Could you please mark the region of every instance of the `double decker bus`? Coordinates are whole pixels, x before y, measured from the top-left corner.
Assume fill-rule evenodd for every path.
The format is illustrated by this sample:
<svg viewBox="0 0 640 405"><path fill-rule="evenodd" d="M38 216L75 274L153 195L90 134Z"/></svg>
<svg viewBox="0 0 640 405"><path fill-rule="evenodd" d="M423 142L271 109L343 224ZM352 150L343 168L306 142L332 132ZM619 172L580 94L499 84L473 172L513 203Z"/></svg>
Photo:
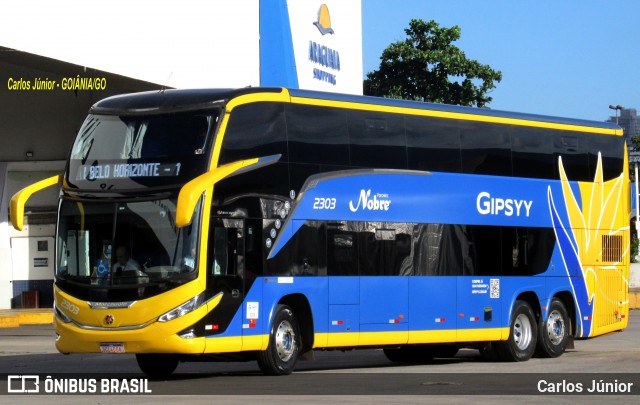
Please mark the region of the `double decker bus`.
<svg viewBox="0 0 640 405"><path fill-rule="evenodd" d="M628 321L629 231L630 207L627 152L621 129L613 124L546 117L455 106L277 88L247 88L235 90L171 90L115 96L94 104L72 147L64 174L43 180L17 193L11 201L11 221L21 230L25 203L32 193L53 185L60 185L54 293L56 346L61 353L133 353L145 374L170 375L181 361L255 360L266 374L291 374L298 360L311 358L315 349L381 348L393 362L427 362L435 357L452 356L462 347L478 348L504 361L526 361L532 356L557 357L577 339L624 329Z"/></svg>

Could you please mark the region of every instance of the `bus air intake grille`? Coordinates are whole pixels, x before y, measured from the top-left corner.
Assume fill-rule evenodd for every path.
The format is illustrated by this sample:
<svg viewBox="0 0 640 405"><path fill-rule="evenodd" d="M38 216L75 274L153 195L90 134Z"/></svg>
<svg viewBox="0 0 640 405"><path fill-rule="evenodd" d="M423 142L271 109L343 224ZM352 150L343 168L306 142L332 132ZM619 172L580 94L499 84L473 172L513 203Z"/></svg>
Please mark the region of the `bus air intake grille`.
<svg viewBox="0 0 640 405"><path fill-rule="evenodd" d="M623 239L621 235L602 235L602 258L603 262L612 262L616 263L622 261L622 249L623 245L622 241Z"/></svg>

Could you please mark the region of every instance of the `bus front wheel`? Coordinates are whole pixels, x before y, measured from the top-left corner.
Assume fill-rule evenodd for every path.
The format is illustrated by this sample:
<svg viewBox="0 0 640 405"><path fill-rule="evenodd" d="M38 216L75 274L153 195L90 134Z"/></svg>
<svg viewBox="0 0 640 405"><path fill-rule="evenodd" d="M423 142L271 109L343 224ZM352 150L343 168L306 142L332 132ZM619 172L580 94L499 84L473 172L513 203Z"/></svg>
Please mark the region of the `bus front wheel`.
<svg viewBox="0 0 640 405"><path fill-rule="evenodd" d="M566 309L562 302L554 297L549 307L549 314L547 320L541 319L539 327L538 343L535 352L536 356L550 358L557 357L563 354L569 341L569 327L570 323L568 314Z"/></svg>
<svg viewBox="0 0 640 405"><path fill-rule="evenodd" d="M292 373L297 362L301 347L301 342L300 329L295 316L291 308L285 305L277 305L269 336L269 342L266 350L258 352L257 356L258 364L263 373L271 375L286 375Z"/></svg>
<svg viewBox="0 0 640 405"><path fill-rule="evenodd" d="M179 360L177 356L168 354L136 354L136 360L141 370L148 376L158 378L163 377L167 377L173 373L178 366Z"/></svg>
<svg viewBox="0 0 640 405"><path fill-rule="evenodd" d="M530 306L527 302L519 300L515 302L512 312L509 335L508 340L497 342L495 346L499 358L504 361L524 361L529 360L532 356L536 347L537 337L537 324L535 316Z"/></svg>

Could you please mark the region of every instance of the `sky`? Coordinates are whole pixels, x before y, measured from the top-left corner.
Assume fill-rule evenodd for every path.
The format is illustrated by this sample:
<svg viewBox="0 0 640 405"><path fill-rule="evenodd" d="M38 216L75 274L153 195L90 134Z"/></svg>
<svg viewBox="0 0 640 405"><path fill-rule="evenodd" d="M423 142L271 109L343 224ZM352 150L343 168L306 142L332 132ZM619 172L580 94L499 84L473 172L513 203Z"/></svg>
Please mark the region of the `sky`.
<svg viewBox="0 0 640 405"><path fill-rule="evenodd" d="M603 121L615 113L608 108L611 104L640 109L640 1L634 0L528 0L362 0L363 48L363 64L364 74L378 68L382 52L389 44L406 38L404 31L411 19L435 20L441 26L450 27L456 25L461 28L461 39L454 42L467 56L502 72L503 78L489 94L494 100L487 106L491 109Z"/></svg>

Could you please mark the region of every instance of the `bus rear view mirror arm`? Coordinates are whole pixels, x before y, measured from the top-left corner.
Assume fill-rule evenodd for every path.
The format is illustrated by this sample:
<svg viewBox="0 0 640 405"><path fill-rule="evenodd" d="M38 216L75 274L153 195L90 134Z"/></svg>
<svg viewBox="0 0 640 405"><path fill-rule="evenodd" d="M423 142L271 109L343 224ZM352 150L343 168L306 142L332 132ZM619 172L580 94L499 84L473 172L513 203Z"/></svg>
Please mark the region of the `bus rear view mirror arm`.
<svg viewBox="0 0 640 405"><path fill-rule="evenodd" d="M247 159L234 162L220 166L191 180L181 188L178 198L176 210L176 226L180 228L190 224L196 205L202 194L205 190L223 179L275 163L281 158L280 154L263 157Z"/></svg>
<svg viewBox="0 0 640 405"><path fill-rule="evenodd" d="M17 230L22 231L24 224L24 210L26 203L32 194L54 185L59 184L62 182L63 175L58 175L47 178L24 188L13 195L10 205L10 214L12 226Z"/></svg>

